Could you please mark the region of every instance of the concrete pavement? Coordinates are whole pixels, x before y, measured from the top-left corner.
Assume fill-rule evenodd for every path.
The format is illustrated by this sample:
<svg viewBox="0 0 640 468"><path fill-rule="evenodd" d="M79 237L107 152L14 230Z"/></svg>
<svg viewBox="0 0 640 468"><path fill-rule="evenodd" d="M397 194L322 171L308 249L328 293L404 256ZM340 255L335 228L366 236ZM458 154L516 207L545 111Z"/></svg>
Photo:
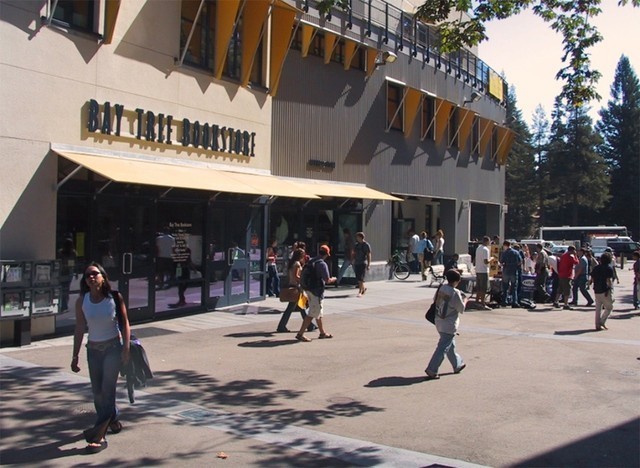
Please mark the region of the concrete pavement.
<svg viewBox="0 0 640 468"><path fill-rule="evenodd" d="M441 380L425 382L423 370L437 342L437 332L423 317L435 291L417 280L371 282L366 296L358 298L353 288L328 289L325 324L335 339L298 343L292 334L273 334L284 305L274 299L224 310L134 326L148 353L155 376L133 405L125 401L126 391L119 392L124 432L109 437L109 448L98 455L84 455L81 430L92 424L93 410L85 363L77 376L69 371L72 337L38 341L21 349L0 349L2 400L0 463L64 466L84 464L225 466L639 466L640 392L640 315L631 308L631 273L623 270L616 292L617 302L607 331L593 331L593 310L581 306L569 312L542 305L532 312L521 309L469 310L463 317L457 348L468 364L466 371L454 376L447 361L441 365ZM300 317L293 315L289 329L300 327Z"/></svg>

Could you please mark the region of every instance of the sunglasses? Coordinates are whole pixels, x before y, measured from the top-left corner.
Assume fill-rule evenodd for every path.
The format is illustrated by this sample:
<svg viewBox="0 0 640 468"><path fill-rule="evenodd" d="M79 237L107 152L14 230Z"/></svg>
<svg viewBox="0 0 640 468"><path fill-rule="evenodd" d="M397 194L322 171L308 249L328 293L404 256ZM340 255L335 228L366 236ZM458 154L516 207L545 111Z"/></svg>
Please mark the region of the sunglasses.
<svg viewBox="0 0 640 468"><path fill-rule="evenodd" d="M98 271L90 271L85 273L85 277L91 277L100 275L102 274Z"/></svg>

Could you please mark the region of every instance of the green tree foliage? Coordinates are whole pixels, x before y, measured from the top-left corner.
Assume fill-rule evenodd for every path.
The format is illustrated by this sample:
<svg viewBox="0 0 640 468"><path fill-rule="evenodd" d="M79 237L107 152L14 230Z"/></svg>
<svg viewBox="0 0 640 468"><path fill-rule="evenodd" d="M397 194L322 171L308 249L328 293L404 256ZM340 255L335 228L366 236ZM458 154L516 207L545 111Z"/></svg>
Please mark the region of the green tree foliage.
<svg viewBox="0 0 640 468"><path fill-rule="evenodd" d="M536 188L538 197L537 224L539 226L545 225L546 219L545 215L547 202L547 194L550 190L550 180L548 170L548 161L547 157L549 133L549 122L542 106L538 105L534 112L531 131L531 144L534 150L536 165Z"/></svg>
<svg viewBox="0 0 640 468"><path fill-rule="evenodd" d="M611 178L611 201L601 213L607 224L625 225L631 230L635 238L640 234L640 83L627 57L623 55L618 62L611 90L611 97L606 108L600 109L600 120L595 127L604 139L603 143L599 148L599 152L607 163Z"/></svg>
<svg viewBox="0 0 640 468"><path fill-rule="evenodd" d="M522 117L521 112L517 107L517 99L512 87L507 94L506 109L508 126L516 135L506 165L505 198L509 208L505 221L505 237L510 238L517 238L528 237L533 234L535 218L538 203L535 164L535 151L531 144L531 135Z"/></svg>
<svg viewBox="0 0 640 468"><path fill-rule="evenodd" d="M564 106L561 99L556 99L556 104L554 108L552 128L548 154L548 163L550 179L550 187L554 192L547 197L549 203L550 225L558 224L583 225L592 222L591 214L603 207L609 198L609 179L605 160L596 150L603 140L594 130L591 119L585 107Z"/></svg>

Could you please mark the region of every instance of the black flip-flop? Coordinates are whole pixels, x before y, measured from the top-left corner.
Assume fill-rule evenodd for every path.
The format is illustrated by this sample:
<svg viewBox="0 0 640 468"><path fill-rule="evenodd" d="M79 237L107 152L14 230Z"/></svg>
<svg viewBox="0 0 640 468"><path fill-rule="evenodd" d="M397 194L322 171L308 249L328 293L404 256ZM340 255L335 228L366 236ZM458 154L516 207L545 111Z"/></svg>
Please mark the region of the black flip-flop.
<svg viewBox="0 0 640 468"><path fill-rule="evenodd" d="M85 449L87 453L93 454L98 453L107 448L108 444L106 439L103 439L102 441L94 443L99 445L87 445Z"/></svg>

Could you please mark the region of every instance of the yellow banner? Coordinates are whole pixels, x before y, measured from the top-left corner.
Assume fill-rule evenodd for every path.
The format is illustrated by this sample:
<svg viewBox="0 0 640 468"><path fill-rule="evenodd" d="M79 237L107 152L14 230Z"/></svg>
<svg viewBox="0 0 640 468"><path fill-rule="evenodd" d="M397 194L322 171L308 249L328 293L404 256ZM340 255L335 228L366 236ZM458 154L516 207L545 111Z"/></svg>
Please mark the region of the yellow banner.
<svg viewBox="0 0 640 468"><path fill-rule="evenodd" d="M503 81L501 77L497 74L491 70L489 70L489 93L501 102L503 99Z"/></svg>

